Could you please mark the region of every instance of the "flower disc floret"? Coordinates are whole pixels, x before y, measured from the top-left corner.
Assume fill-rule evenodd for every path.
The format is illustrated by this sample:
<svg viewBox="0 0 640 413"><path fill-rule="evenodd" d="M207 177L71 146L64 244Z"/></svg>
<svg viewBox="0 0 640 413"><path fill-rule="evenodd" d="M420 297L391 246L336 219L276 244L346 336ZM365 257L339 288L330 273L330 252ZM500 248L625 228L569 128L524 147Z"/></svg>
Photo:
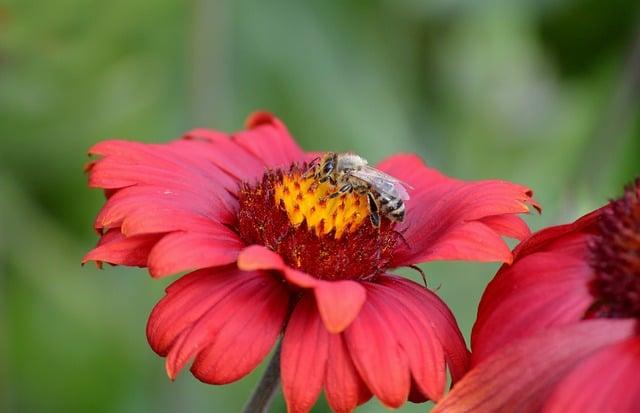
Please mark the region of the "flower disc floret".
<svg viewBox="0 0 640 413"><path fill-rule="evenodd" d="M328 183L320 184L313 179L302 177L303 168L292 166L286 173L280 170L267 172L258 183L244 183L239 193L238 233L246 243L263 245L279 254L289 266L321 279L331 280L350 279L370 280L389 267L395 248L402 245L402 235L394 229L394 224L384 218L380 228L373 227L368 217L368 209L365 196L351 193L330 200L325 197L334 191Z"/></svg>
<svg viewBox="0 0 640 413"><path fill-rule="evenodd" d="M635 184L627 187L623 196L617 200L613 201L603 211L599 226L598 236L594 238L590 244L590 263L595 273L590 290L596 300L588 312L588 317L624 318L631 317L640 318L640 179L636 179Z"/></svg>

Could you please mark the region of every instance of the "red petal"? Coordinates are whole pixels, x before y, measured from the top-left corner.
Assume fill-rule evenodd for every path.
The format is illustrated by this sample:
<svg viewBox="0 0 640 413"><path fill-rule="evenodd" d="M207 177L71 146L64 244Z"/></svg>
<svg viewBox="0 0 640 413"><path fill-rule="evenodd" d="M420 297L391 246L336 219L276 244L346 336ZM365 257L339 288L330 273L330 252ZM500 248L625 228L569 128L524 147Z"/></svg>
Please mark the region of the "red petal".
<svg viewBox="0 0 640 413"><path fill-rule="evenodd" d="M153 350L161 356L166 356L179 335L186 331L223 298L244 283L253 278L256 274L239 272L231 266L226 267L207 269L194 272L182 277L167 288L165 297L160 300L151 313L147 326L147 338Z"/></svg>
<svg viewBox="0 0 640 413"><path fill-rule="evenodd" d="M409 280L396 276L388 275L380 278L380 283L403 292L407 301L411 300L414 306L422 312L422 318L429 320L433 327L437 336L441 343L445 352L447 363L451 372L453 383L457 382L467 371L469 367L470 356L456 321L453 315L446 305L439 297L429 290Z"/></svg>
<svg viewBox="0 0 640 413"><path fill-rule="evenodd" d="M423 403L427 401L429 401L429 397L424 394L423 392L416 383L415 380L412 380L410 392L408 398L410 402L418 404L419 403Z"/></svg>
<svg viewBox="0 0 640 413"><path fill-rule="evenodd" d="M157 247L153 260L152 275L166 275L173 271L199 268L204 265L221 265L232 261L239 247L237 238L220 223L234 220L238 205L237 200L230 193L237 191L238 181L216 165L211 153L244 154L244 158L251 157L247 152L227 139L225 147L194 140L155 145L115 140L100 142L91 149L90 154L103 156L91 164L87 170L91 186L103 188L109 192L108 200L96 219L95 226L100 232L106 229L117 228L124 235L134 240L126 243L122 237L118 244L111 244L110 250L117 248L117 257L113 257L114 253L101 248L91 253L87 258L97 258L96 253L109 253L114 262L147 266L152 242L139 245L139 234L166 234L178 231L209 233L211 237L204 235L171 235ZM212 243L223 230L229 233L226 242ZM184 247L188 245L194 249L187 252ZM171 245L171 249L167 252L166 245ZM254 164L261 165L259 161L255 159ZM156 241L162 239L154 235Z"/></svg>
<svg viewBox="0 0 640 413"><path fill-rule="evenodd" d="M174 142L173 145L189 145L191 149L197 152L231 176L235 178L239 181L251 182L259 178L263 175L265 168L265 163L250 153L244 148L230 139L226 135L210 131L201 129L188 132L183 138L191 141L189 142ZM192 142L197 139L210 142Z"/></svg>
<svg viewBox="0 0 640 413"><path fill-rule="evenodd" d="M550 327L576 322L582 319L593 299L588 289L588 281L592 274L590 267L582 260L555 253L536 253L519 260L515 265L504 267L489 285L484 293L478 312L478 318L474 326L472 335L474 363L485 358L492 352L502 347L508 342Z"/></svg>
<svg viewBox="0 0 640 413"><path fill-rule="evenodd" d="M269 167L273 168L285 166L287 167L293 163L302 161L305 155L290 134L282 122L272 115L264 112L257 112L250 116L247 121L247 126L248 130L234 134L234 141L246 149L260 159Z"/></svg>
<svg viewBox="0 0 640 413"><path fill-rule="evenodd" d="M481 219L480 221L498 233L498 234L522 241L531 235L531 231L525 221L521 217L514 215L497 215L493 216L489 216Z"/></svg>
<svg viewBox="0 0 640 413"><path fill-rule="evenodd" d="M381 170L391 175L400 179L414 188L409 188L410 195L414 197L418 196L434 186L453 180L435 169L430 168L425 165L421 158L414 154L397 154L382 161L377 167Z"/></svg>
<svg viewBox="0 0 640 413"><path fill-rule="evenodd" d="M417 304L413 302L411 295L402 290L391 285L385 285L369 284L368 291L377 308L384 314L394 332L396 338L408 361L414 382L421 393L433 400L438 400L444 392L446 380L445 367L445 358L441 343L433 328L431 319L426 317Z"/></svg>
<svg viewBox="0 0 640 413"><path fill-rule="evenodd" d="M175 232L165 236L154 246L149 255L148 262L149 271L153 277L161 277L183 271L229 264L236 261L239 251L244 247L242 242L232 231L225 229L217 233L211 233Z"/></svg>
<svg viewBox="0 0 640 413"><path fill-rule="evenodd" d="M216 221L225 217L220 214L222 206L212 207L214 201L185 197L179 192L148 186L135 186L119 190L109 199L96 219L95 227L99 230L118 227L121 234L118 244L112 244L108 249L100 248L90 253L86 259L98 259L97 253L110 262L129 265L152 266L151 272L153 276L162 276L189 269L196 269L214 265L222 265L233 261L242 245L236 235L225 226ZM113 248L117 248L118 257L137 257L134 263L130 258L126 261L113 256ZM180 234L169 234L165 241L160 234L180 231ZM157 250L152 257L147 257L152 249ZM134 240L125 242L125 235ZM109 259L104 257L105 253L111 254ZM153 243L161 241L154 249ZM140 245L140 239L148 241ZM182 231L193 231L186 234Z"/></svg>
<svg viewBox="0 0 640 413"><path fill-rule="evenodd" d="M82 261L83 264L89 261L104 262L120 265L137 266L143 267L147 265L147 258L151 250L161 236L157 234L138 235L131 237L126 237L121 233L119 228L115 228L110 230L103 235L95 248L85 255Z"/></svg>
<svg viewBox="0 0 640 413"><path fill-rule="evenodd" d="M260 269L265 270L271 269L280 271L290 283L303 288L313 288L321 281L303 272L295 270L287 266L278 254L263 246L257 245L251 245L240 252L238 259L238 267L243 270L247 271Z"/></svg>
<svg viewBox="0 0 640 413"><path fill-rule="evenodd" d="M224 191L230 190L234 192L237 187L237 181L231 178L204 156L198 154L193 150L199 146L197 142L182 141L181 145L171 144L146 144L116 140L100 142L90 149L89 153L93 155L102 155L102 158L94 162L88 170L90 186L106 189L111 188L121 188L137 184L164 187L172 189L192 190L196 195L198 190L204 193L224 196Z"/></svg>
<svg viewBox="0 0 640 413"><path fill-rule="evenodd" d="M191 130L184 134L182 138L188 140L197 140L204 141L210 143L218 143L230 140L229 139L229 136L223 132L210 129L202 128L196 128Z"/></svg>
<svg viewBox="0 0 640 413"><path fill-rule="evenodd" d="M342 335L332 334L329 337L328 361L327 362L325 382L325 392L328 403L332 410L337 413L347 413L351 412L359 405L368 400L372 395L358 373L354 365L345 343Z"/></svg>
<svg viewBox="0 0 640 413"><path fill-rule="evenodd" d="M210 310L224 298L242 285L256 278L256 272L240 272L234 267L227 267L202 270L185 275L167 288L167 294L155 307L150 316L147 327L147 336L152 349L162 356L166 356L180 334L188 330Z"/></svg>
<svg viewBox="0 0 640 413"><path fill-rule="evenodd" d="M378 167L414 187L408 191L412 197L407 202L407 218L403 226L405 230L404 235L411 249L402 248L396 255L393 263L398 266L436 259L456 259L510 262L511 254L507 254L508 247L498 235L522 233L522 222L502 219L498 228L494 218L487 223L473 222L486 220L490 217L528 212L529 204L538 209L531 196L531 190L523 186L503 181L493 180L470 182L450 178L424 165L417 157L408 155L400 155L389 158Z"/></svg>
<svg viewBox="0 0 640 413"><path fill-rule="evenodd" d="M366 299L366 290L361 284L355 281L347 280L341 281L323 281L317 284L314 290L319 312L327 330L332 333L339 333L349 326L358 314Z"/></svg>
<svg viewBox="0 0 640 413"><path fill-rule="evenodd" d="M288 293L273 277L259 273L229 272L224 274L209 274L193 284L178 291L171 304L162 306L157 321L150 319L149 328L149 338L155 350L168 351L166 365L168 374L172 379L192 357L196 358L191 370L196 377L205 382L213 384L223 384L237 380L252 371L269 352L275 342L284 322L288 306ZM216 278L220 276L240 279L240 283L234 283L227 279L213 282L205 278ZM163 339L160 347L165 347L170 342L168 348L157 348L155 336ZM154 330L162 332L163 327L170 330L163 335L153 334ZM167 340L167 336L174 336L178 329L182 329L174 340ZM175 314L186 310L187 314ZM173 297L170 291L166 298Z"/></svg>
<svg viewBox="0 0 640 413"><path fill-rule="evenodd" d="M213 342L202 351L196 358L191 368L192 373L199 379L207 383L216 384L223 384L235 381L243 377L254 369L270 351L281 331L285 320L288 307L288 295L285 289L276 284L271 284L269 292L260 291L256 291L243 299L242 308L236 308L234 304L228 305L227 310L230 314L229 319L215 336Z"/></svg>
<svg viewBox="0 0 640 413"><path fill-rule="evenodd" d="M544 413L597 413L601 412L632 413L637 412L640 405L640 381L637 376L640 371L640 338L635 337L607 346L590 356L580 364L557 385L552 395L547 401L544 408Z"/></svg>
<svg viewBox="0 0 640 413"><path fill-rule="evenodd" d="M360 375L371 391L388 407L397 408L406 402L409 392L411 380L408 360L398 341L398 338L391 325L395 320L389 318L389 314L380 299L373 299L369 296L356 319L344 333L349 351Z"/></svg>
<svg viewBox="0 0 640 413"><path fill-rule="evenodd" d="M452 228L440 237L437 243L427 247L423 250L418 259L420 261L449 260L454 260L463 257L467 260L490 262L497 260L503 262L510 263L512 259L512 254L507 244L501 239L500 234L496 233L495 230L484 224L479 222L471 222Z"/></svg>
<svg viewBox="0 0 640 413"><path fill-rule="evenodd" d="M211 225L215 226L219 221L230 222L235 213L233 209L229 209L229 203L220 201L212 197L201 195L196 196L180 190L151 186L133 186L120 190L110 197L98 215L95 224L95 228L127 227L122 231L128 235L144 233L152 233L167 232L177 230L186 230L205 231L207 227Z"/></svg>
<svg viewBox="0 0 640 413"><path fill-rule="evenodd" d="M321 391L327 362L329 342L329 334L320 320L313 297L307 293L297 305L286 328L282 345L281 362L281 371L283 392L289 413L302 413L310 411Z"/></svg>
<svg viewBox="0 0 640 413"><path fill-rule="evenodd" d="M162 226L163 220L166 225L183 220L192 220L191 227L197 226L199 222L205 219L230 221L237 209L237 201L228 191L236 192L238 182L225 173L198 150L202 142L182 141L173 144L155 145L121 141L105 141L96 145L90 150L91 154L102 155L102 158L94 162L88 172L90 185L106 189L121 189L111 196L97 220L98 227L123 226L123 220L135 221L129 227L144 225L146 221L155 221L155 227L145 229L146 231L167 232ZM172 214L175 219L167 219ZM192 229L183 227L179 229Z"/></svg>
<svg viewBox="0 0 640 413"><path fill-rule="evenodd" d="M238 258L238 265L242 270L249 271L260 269L275 269L280 270L285 265L281 257L276 253L261 245L252 245L247 247L243 250Z"/></svg>
<svg viewBox="0 0 640 413"><path fill-rule="evenodd" d="M479 413L510 412L532 413L540 412L543 404L559 380L567 374L579 362L603 346L621 340L634 334L635 320L590 320L543 332L525 339L517 341L501 349L472 369L434 409L434 413L475 412Z"/></svg>
<svg viewBox="0 0 640 413"><path fill-rule="evenodd" d="M366 290L357 282L348 280L338 281L325 281L317 279L305 273L293 269L287 266L278 254L263 246L253 245L242 250L238 258L238 267L243 270L272 269L281 271L287 280L298 287L307 288L314 288L319 311L327 329L333 333L338 333L344 330L356 317L366 298Z"/></svg>
<svg viewBox="0 0 640 413"><path fill-rule="evenodd" d="M554 243L560 240L566 240L567 237L578 234L587 234L592 233L596 229L598 220L600 216L603 207L580 218L574 222L569 224L549 227L537 232L525 241L519 244L514 250L515 257L531 254L537 251L546 250L551 250Z"/></svg>

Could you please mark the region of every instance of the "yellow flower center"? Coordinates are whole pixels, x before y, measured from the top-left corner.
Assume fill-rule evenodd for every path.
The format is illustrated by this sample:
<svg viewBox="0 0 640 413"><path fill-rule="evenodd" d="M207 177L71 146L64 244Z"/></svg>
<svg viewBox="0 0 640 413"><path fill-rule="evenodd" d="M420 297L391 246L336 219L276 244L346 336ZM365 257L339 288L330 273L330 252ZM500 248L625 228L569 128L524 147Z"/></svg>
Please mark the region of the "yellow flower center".
<svg viewBox="0 0 640 413"><path fill-rule="evenodd" d="M282 205L286 211L289 219L293 226L297 227L306 221L308 229L315 232L317 236L326 235L333 231L336 239L341 238L344 233L353 232L367 219L369 214L367 196L354 193L347 193L332 199L327 197L338 189L327 183L319 183L313 178L305 178L295 171L290 174L285 174L281 182L275 185L275 201L278 206Z"/></svg>

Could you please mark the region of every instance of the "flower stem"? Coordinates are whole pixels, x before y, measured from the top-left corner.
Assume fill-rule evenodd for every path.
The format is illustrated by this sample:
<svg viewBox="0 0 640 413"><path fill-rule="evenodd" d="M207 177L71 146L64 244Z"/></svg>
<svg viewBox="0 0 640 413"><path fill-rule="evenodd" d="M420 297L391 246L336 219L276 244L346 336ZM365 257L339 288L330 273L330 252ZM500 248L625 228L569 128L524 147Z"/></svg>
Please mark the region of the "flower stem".
<svg viewBox="0 0 640 413"><path fill-rule="evenodd" d="M280 380L280 364L281 342L279 342L276 348L275 352L266 369L263 376L254 391L251 397L245 406L243 412L246 413L267 413L271 403L279 386Z"/></svg>

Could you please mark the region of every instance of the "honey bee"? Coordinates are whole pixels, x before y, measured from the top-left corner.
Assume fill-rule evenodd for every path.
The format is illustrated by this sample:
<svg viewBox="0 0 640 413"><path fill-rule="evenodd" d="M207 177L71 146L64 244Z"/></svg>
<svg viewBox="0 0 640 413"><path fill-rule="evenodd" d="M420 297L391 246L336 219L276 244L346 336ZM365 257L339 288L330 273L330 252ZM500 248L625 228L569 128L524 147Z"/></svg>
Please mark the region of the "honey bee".
<svg viewBox="0 0 640 413"><path fill-rule="evenodd" d="M338 190L328 195L327 198L335 198L344 194L353 192L367 196L371 222L376 227L380 226L381 215L395 222L402 222L405 217L405 206L404 202L410 198L405 186L411 188L408 184L404 183L393 177L368 165L367 160L353 153L341 153L329 152L312 162L309 170L305 173L305 177L313 177L321 183L328 182Z"/></svg>

